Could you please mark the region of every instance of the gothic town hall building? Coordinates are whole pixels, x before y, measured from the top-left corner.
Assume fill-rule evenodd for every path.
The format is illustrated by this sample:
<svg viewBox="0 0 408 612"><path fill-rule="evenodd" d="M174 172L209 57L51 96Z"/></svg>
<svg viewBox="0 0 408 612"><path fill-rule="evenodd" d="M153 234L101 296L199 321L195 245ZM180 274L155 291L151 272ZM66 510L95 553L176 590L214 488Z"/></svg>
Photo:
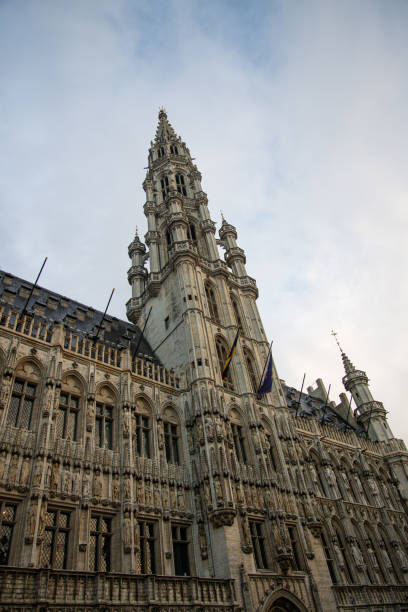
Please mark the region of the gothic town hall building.
<svg viewBox="0 0 408 612"><path fill-rule="evenodd" d="M383 404L372 397L366 373L356 367L342 350L345 389L350 392L356 408L350 412L348 398L342 394L338 405L329 401L322 381L302 392L282 382L273 363L273 390L258 401L256 393L270 346L256 305L258 291L255 280L246 274L244 251L238 246L236 228L224 219L217 235L199 173L184 142L178 137L161 109L157 131L148 153L144 211L148 222L144 244L137 234L129 246L131 297L127 303L128 323L0 270L0 612L72 612L77 611L156 612L187 610L205 612L408 611L408 454L404 443L391 433ZM223 381L221 371L239 327L240 334L227 377Z"/></svg>

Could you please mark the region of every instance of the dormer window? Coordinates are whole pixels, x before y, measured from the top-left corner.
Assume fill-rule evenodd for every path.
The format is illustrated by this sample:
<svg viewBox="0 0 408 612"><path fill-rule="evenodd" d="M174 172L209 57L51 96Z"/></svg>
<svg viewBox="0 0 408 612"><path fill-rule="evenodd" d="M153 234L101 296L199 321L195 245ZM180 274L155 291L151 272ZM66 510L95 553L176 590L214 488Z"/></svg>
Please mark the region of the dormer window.
<svg viewBox="0 0 408 612"><path fill-rule="evenodd" d="M161 191L163 199L164 201L169 191L169 180L167 176L166 176L161 179Z"/></svg>
<svg viewBox="0 0 408 612"><path fill-rule="evenodd" d="M178 149L176 145L170 145L170 153L174 155L178 155Z"/></svg>
<svg viewBox="0 0 408 612"><path fill-rule="evenodd" d="M160 158L164 156L165 155L165 151L164 147L161 146L158 150L158 158Z"/></svg>
<svg viewBox="0 0 408 612"><path fill-rule="evenodd" d="M176 178L177 191L183 195L186 196L187 194L184 177L182 174L176 174L175 178Z"/></svg>

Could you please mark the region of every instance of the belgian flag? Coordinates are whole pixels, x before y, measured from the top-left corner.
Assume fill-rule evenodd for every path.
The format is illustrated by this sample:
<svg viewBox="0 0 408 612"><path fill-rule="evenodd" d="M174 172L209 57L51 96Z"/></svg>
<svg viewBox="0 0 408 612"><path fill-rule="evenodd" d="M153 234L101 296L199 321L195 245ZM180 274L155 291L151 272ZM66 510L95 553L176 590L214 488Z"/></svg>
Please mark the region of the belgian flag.
<svg viewBox="0 0 408 612"><path fill-rule="evenodd" d="M223 380L227 377L230 364L230 363L235 352L238 338L239 334L239 327L238 329L235 338L228 356L224 364L222 371L222 378Z"/></svg>

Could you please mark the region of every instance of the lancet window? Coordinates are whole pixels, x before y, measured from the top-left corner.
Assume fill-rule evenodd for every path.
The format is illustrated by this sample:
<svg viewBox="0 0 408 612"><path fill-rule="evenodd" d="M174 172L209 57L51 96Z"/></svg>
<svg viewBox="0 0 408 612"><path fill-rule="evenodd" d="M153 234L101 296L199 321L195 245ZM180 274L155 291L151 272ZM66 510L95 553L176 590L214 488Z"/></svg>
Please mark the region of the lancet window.
<svg viewBox="0 0 408 612"><path fill-rule="evenodd" d="M34 403L37 389L36 383L18 378L16 378L14 382L10 404L7 420L7 424L15 427L19 427L25 429L32 429L32 423Z"/></svg>
<svg viewBox="0 0 408 612"><path fill-rule="evenodd" d="M214 290L212 286L208 282L205 286L205 290L210 316L213 320L215 322L219 324L220 322L217 303Z"/></svg>
<svg viewBox="0 0 408 612"><path fill-rule="evenodd" d="M10 551L12 542L14 527L16 520L16 505L8 502L0 502L0 565L7 565L9 561Z"/></svg>
<svg viewBox="0 0 408 612"><path fill-rule="evenodd" d="M186 526L178 525L172 525L172 537L173 549L174 567L175 575L186 576L190 576L189 549L189 545L188 530Z"/></svg>
<svg viewBox="0 0 408 612"><path fill-rule="evenodd" d="M169 180L167 176L165 176L161 179L160 184L161 182L161 191L163 199L164 200L165 200L167 195L169 192Z"/></svg>
<svg viewBox="0 0 408 612"><path fill-rule="evenodd" d="M137 528L139 533L140 552L137 569L139 574L156 574L156 556L155 552L156 546L156 523L152 521L147 521L139 520Z"/></svg>
<svg viewBox="0 0 408 612"><path fill-rule="evenodd" d="M114 429L115 399L114 394L108 386L102 386L98 391L96 398L95 436L95 443L98 447L112 450L114 443Z"/></svg>
<svg viewBox="0 0 408 612"><path fill-rule="evenodd" d="M61 391L60 395L56 426L56 430L57 436L75 441L78 439L78 421L80 397L77 396L68 392Z"/></svg>
<svg viewBox="0 0 408 612"><path fill-rule="evenodd" d="M266 552L265 541L265 537L263 531L263 526L261 522L257 521L249 521L249 525L253 549L255 560L256 567L259 569L267 569L269 566L267 557Z"/></svg>
<svg viewBox="0 0 408 612"><path fill-rule="evenodd" d="M179 464L179 432L177 424L165 421L163 424L164 428L164 434L166 454L166 458L169 463Z"/></svg>
<svg viewBox="0 0 408 612"><path fill-rule="evenodd" d="M217 353L219 368L220 375L221 375L229 353L225 343L222 338L218 336L215 341ZM231 370L231 364L226 376L223 380L223 384L225 388L233 390L233 382Z"/></svg>
<svg viewBox="0 0 408 612"><path fill-rule="evenodd" d="M90 524L89 558L89 569L92 571L99 571L106 572L111 570L111 549L112 527L112 518L99 515L91 515Z"/></svg>
<svg viewBox="0 0 408 612"><path fill-rule="evenodd" d="M243 330L242 321L238 305L237 300L233 294L230 294L231 302L233 309L235 317L236 323L240 330Z"/></svg>
<svg viewBox="0 0 408 612"><path fill-rule="evenodd" d="M44 537L41 548L41 554L40 561L41 567L60 569L66 569L67 565L67 559L68 543L70 528L70 512L66 512L61 510L50 510L46 511L45 522Z"/></svg>
<svg viewBox="0 0 408 612"><path fill-rule="evenodd" d="M179 173L175 175L177 189L178 193L183 194L181 195L187 196L187 193L185 185L185 180L183 175Z"/></svg>
<svg viewBox="0 0 408 612"><path fill-rule="evenodd" d="M251 385L253 393L257 393L259 381L258 381L256 376L254 362L253 358L248 349L244 349L244 357L248 375L250 380Z"/></svg>
<svg viewBox="0 0 408 612"><path fill-rule="evenodd" d="M159 147L157 154L158 152L158 158L160 158L164 156L165 155L165 151L164 147L160 146L162 147Z"/></svg>
<svg viewBox="0 0 408 612"><path fill-rule="evenodd" d="M178 155L179 154L178 151L178 147L175 145L170 145L170 153L174 155Z"/></svg>
<svg viewBox="0 0 408 612"><path fill-rule="evenodd" d="M139 456L151 457L151 425L150 410L148 405L143 398L137 400L137 410L134 416L134 446L135 454Z"/></svg>
<svg viewBox="0 0 408 612"><path fill-rule="evenodd" d="M337 584L338 581L335 569L332 551L328 543L327 537L322 530L321 537L322 543L325 556L327 565L331 579L333 584Z"/></svg>

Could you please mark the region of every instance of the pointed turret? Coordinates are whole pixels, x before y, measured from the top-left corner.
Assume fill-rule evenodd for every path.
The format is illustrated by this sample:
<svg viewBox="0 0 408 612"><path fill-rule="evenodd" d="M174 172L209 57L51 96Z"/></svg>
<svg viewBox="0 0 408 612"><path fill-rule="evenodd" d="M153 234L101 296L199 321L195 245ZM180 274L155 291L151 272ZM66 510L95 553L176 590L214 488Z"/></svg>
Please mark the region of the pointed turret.
<svg viewBox="0 0 408 612"><path fill-rule="evenodd" d="M342 348L336 337L335 331L333 332L340 351L345 371L345 375L342 380L347 391L351 392L353 398L356 406L355 412L355 416L360 426L366 431L369 438L376 441L386 440L394 437L387 422L386 411L382 403L373 399L368 383L369 379L364 371L356 369L352 362Z"/></svg>

